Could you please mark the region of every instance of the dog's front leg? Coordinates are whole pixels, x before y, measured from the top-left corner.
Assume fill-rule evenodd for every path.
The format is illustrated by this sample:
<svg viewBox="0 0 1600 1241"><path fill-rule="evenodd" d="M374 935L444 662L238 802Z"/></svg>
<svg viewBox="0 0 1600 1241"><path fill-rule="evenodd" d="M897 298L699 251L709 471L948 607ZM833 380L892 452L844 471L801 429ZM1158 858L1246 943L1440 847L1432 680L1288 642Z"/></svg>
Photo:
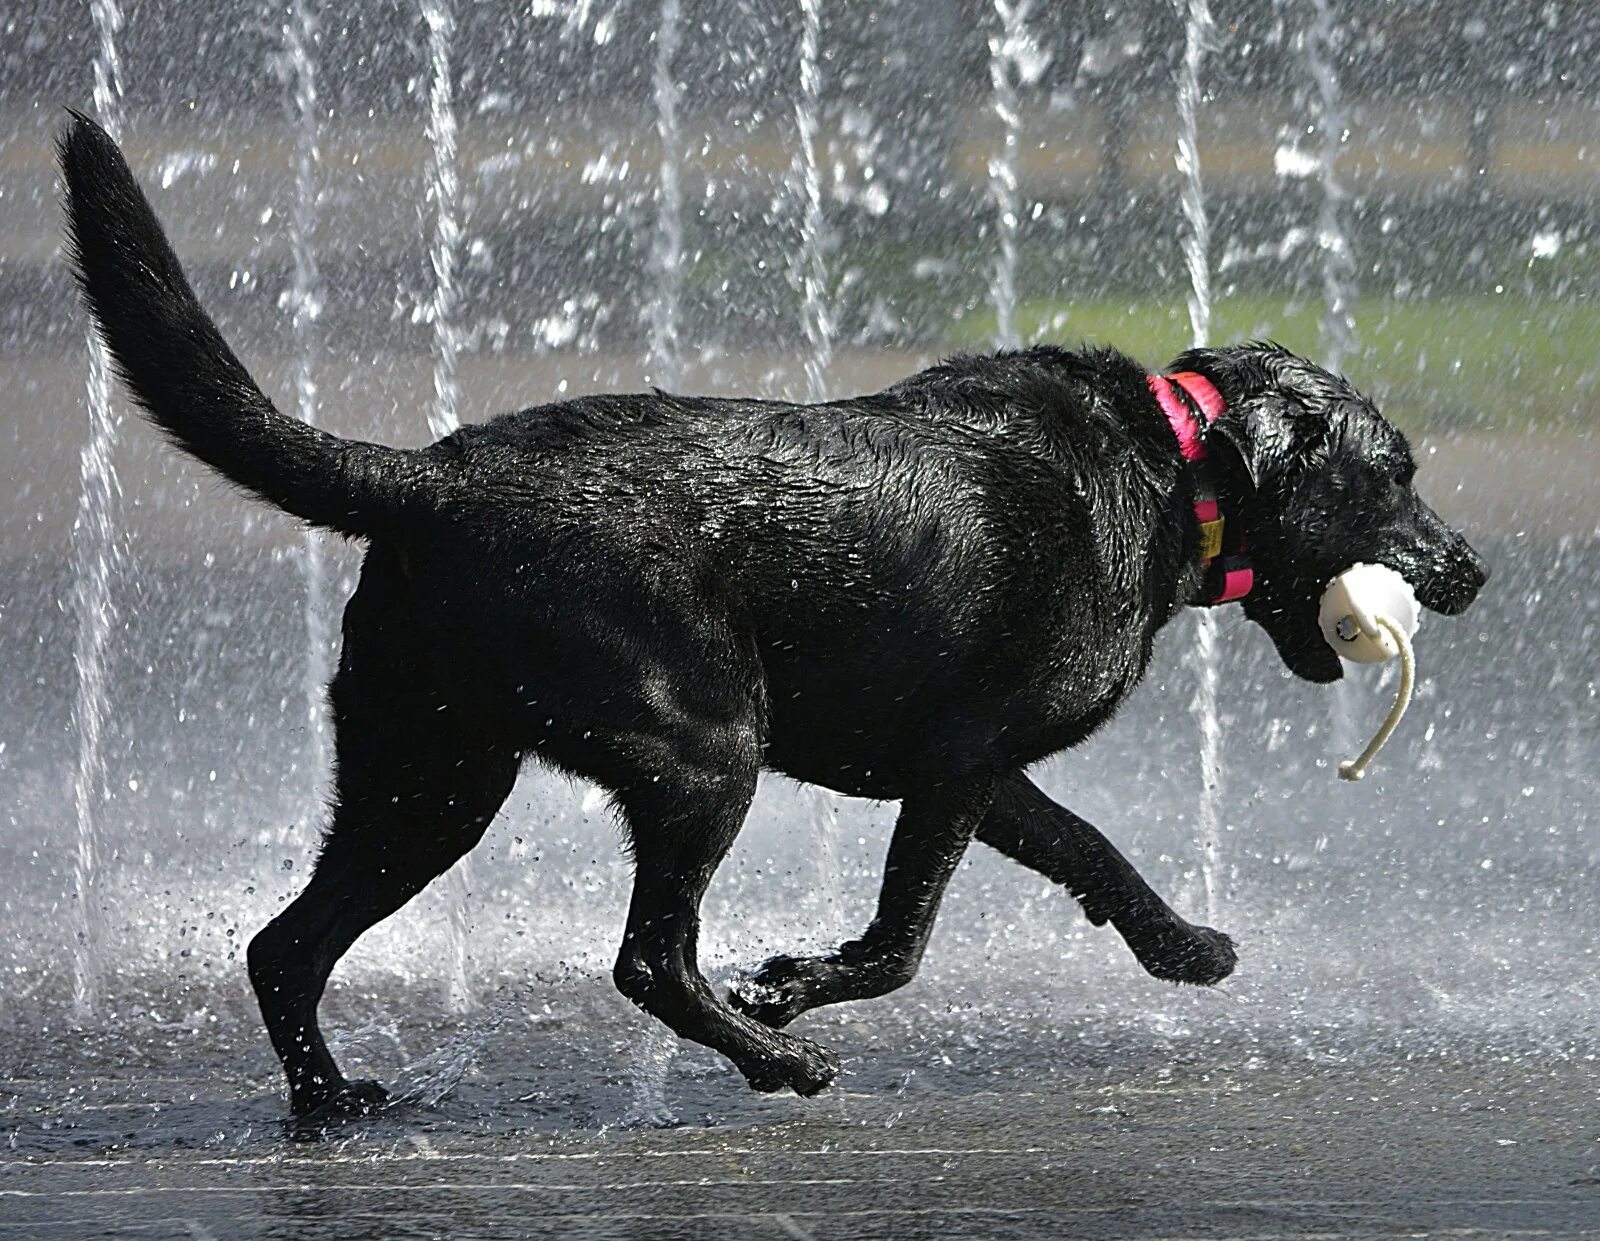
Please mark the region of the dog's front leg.
<svg viewBox="0 0 1600 1241"><path fill-rule="evenodd" d="M1172 910L1113 845L1089 823L1053 801L1019 771L1000 781L991 808L977 831L978 839L1067 888L1078 899L1093 925L1112 922L1148 973L1163 980L1202 985L1218 983L1232 972L1237 960L1231 939L1221 932L1187 922Z"/></svg>
<svg viewBox="0 0 1600 1241"><path fill-rule="evenodd" d="M826 956L809 958L773 957L729 997L737 1008L769 1026L782 1027L807 1010L827 1004L880 996L908 983L914 975L930 936L945 886L989 807L994 788L994 777L984 776L923 791L905 798L891 840L876 915L864 934Z"/></svg>
<svg viewBox="0 0 1600 1241"><path fill-rule="evenodd" d="M622 948L614 969L614 982L623 994L681 1036L711 1047L728 1057L756 1090L770 1091L788 1087L805 1096L823 1090L838 1073L838 1061L830 1051L812 1042L775 1031L726 1006L714 993L697 967L699 905L715 869L735 839L755 788L757 763L753 749L743 762L733 754L723 763L697 771L687 758L639 783L617 791L633 843L635 879Z"/></svg>

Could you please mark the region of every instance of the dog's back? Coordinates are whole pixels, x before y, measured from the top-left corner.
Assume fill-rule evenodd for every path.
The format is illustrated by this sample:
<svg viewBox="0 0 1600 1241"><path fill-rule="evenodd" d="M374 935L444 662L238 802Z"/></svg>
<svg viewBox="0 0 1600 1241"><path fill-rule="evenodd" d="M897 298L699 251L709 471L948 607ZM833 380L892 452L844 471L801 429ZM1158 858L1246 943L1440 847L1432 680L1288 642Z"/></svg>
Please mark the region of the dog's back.
<svg viewBox="0 0 1600 1241"><path fill-rule="evenodd" d="M814 406L655 394L591 397L527 410L463 428L437 447L453 475L437 531L409 533L413 571L428 581L474 580L439 596L482 598L485 578L499 582L499 606L441 619L442 632L473 635L473 650L498 649L492 633L515 631L531 643L505 650L506 682L560 675L562 660L541 671L526 662L553 625L592 633L653 627L692 641L691 617L716 611L748 635L758 654L768 701L768 765L851 792L897 797L933 731L988 711L1027 750L1090 730L1143 669L1149 635L1175 604L1151 592L1176 574L1143 571L1180 554L1166 519L1170 482L1152 484L1143 428L1129 429L1087 379L1109 372L1111 389L1138 369L1124 356L1043 349L987 360L956 359L871 396ZM1008 408L999 398L1011 374L1033 398ZM1064 677L1091 692L1063 694L1053 688Z"/></svg>

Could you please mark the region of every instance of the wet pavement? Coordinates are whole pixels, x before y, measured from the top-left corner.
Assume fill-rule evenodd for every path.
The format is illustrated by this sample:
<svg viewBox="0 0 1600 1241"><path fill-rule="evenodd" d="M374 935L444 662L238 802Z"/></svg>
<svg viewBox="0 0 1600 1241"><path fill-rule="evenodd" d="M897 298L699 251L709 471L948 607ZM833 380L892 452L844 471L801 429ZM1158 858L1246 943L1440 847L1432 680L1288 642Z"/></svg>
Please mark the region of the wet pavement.
<svg viewBox="0 0 1600 1241"><path fill-rule="evenodd" d="M950 1048L959 1065L874 1045L868 1028L857 1027L840 1040L856 1071L823 1099L752 1099L735 1077L686 1052L663 1083L683 1123L675 1128L623 1127L615 1120L632 1085L603 1062L575 1107L529 1086L539 1067L500 1059L435 1106L404 1105L310 1143L288 1140L274 1094L246 1084L238 1097L210 1075L5 1082L10 1149L0 1163L0 1237L652 1237L739 1238L1577 1236L1600 1235L1600 1065L1592 1054L1530 1057L1459 1046L1433 1055L1394 1048L1345 1057L1198 1037L1181 1045L1073 1055L1069 1039L1041 1036L1050 1060L1025 1070L981 1043L986 1032L1025 1055L1027 1035L978 1025L976 1049ZM571 1067L557 1081L577 1088Z"/></svg>

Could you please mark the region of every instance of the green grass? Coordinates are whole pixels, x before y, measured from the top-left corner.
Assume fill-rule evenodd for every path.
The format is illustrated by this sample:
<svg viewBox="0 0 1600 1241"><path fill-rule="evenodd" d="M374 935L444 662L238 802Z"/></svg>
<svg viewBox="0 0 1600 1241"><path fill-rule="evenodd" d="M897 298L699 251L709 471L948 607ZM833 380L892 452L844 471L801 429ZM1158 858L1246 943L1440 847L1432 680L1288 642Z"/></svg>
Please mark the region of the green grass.
<svg viewBox="0 0 1600 1241"><path fill-rule="evenodd" d="M1356 351L1342 364L1348 379L1378 402L1392 419L1409 430L1586 428L1600 425L1600 307L1588 299L1548 300L1509 295L1477 297L1456 295L1428 300L1372 300L1359 305L1355 314ZM1111 298L1079 302L1032 300L1022 304L1016 321L1024 342L1111 343L1152 366L1164 363L1188 345L1192 333L1184 301ZM1252 295L1225 297L1215 308L1210 336L1218 343L1268 337L1315 360L1322 354L1319 301ZM951 348L985 348L993 344L996 320L992 309L981 306L951 326Z"/></svg>

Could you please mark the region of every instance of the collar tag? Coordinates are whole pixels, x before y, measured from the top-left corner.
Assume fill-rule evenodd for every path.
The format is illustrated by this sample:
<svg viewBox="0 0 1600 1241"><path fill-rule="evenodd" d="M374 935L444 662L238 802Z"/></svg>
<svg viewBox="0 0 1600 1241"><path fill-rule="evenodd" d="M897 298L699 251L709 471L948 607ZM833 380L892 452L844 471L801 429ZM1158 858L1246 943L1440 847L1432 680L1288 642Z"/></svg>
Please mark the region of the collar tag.
<svg viewBox="0 0 1600 1241"><path fill-rule="evenodd" d="M1212 496L1203 496L1195 502L1194 508L1200 535L1200 554L1203 561L1210 562L1222 554L1225 524L1217 500Z"/></svg>

